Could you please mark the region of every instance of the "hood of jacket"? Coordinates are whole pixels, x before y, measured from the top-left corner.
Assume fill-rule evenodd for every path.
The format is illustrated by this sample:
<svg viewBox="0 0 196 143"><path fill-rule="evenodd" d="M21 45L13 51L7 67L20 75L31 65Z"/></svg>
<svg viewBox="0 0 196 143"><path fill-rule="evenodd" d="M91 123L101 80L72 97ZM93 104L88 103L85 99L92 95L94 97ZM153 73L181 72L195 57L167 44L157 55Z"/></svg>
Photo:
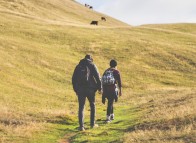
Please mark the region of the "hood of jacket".
<svg viewBox="0 0 196 143"><path fill-rule="evenodd" d="M84 59L80 60L79 64L82 65L87 65L92 64L92 61L89 59Z"/></svg>

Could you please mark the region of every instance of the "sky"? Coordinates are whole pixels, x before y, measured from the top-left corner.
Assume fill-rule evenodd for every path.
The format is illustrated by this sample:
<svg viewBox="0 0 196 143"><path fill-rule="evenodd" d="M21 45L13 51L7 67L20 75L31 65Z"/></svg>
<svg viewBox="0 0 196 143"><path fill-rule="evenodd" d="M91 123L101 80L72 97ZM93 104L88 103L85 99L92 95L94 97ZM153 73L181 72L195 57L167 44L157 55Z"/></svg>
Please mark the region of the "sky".
<svg viewBox="0 0 196 143"><path fill-rule="evenodd" d="M196 0L75 0L78 2L84 5L85 3L93 6L94 10L105 14L115 18L131 25L136 26L146 24L155 24L176 23L196 23Z"/></svg>

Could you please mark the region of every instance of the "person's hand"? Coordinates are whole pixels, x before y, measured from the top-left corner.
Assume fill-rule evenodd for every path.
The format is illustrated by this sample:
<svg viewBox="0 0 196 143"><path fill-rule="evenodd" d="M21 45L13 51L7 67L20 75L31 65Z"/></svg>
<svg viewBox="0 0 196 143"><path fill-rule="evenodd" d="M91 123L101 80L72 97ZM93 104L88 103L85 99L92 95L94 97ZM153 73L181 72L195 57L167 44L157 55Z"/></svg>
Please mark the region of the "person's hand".
<svg viewBox="0 0 196 143"><path fill-rule="evenodd" d="M101 94L104 92L102 90L98 90L98 93Z"/></svg>
<svg viewBox="0 0 196 143"><path fill-rule="evenodd" d="M119 96L122 96L122 93L120 89L119 94Z"/></svg>

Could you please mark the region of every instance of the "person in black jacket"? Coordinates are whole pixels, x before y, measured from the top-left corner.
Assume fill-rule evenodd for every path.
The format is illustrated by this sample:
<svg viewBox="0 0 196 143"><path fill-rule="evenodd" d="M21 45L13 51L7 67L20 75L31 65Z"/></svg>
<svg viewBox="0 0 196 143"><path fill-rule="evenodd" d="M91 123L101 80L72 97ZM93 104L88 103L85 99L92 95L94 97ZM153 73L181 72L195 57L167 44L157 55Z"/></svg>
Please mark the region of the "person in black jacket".
<svg viewBox="0 0 196 143"><path fill-rule="evenodd" d="M97 68L93 61L92 57L90 55L86 55L84 59L80 60L79 64L76 67L73 74L72 79L73 88L75 92L78 97L79 107L78 115L79 121L79 129L80 131L84 131L85 130L84 125L84 110L85 102L86 98L87 98L90 104L90 122L91 128L98 127L97 123L96 125L95 122L95 94L97 90L98 90L100 94L102 90L102 86L99 73Z"/></svg>

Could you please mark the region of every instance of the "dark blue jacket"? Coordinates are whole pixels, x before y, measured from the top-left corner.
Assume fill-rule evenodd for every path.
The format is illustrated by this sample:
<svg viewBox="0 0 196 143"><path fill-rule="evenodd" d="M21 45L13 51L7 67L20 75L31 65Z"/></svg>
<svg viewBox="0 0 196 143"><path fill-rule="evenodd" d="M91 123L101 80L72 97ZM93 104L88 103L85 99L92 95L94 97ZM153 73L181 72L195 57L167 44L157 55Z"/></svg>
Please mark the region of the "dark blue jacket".
<svg viewBox="0 0 196 143"><path fill-rule="evenodd" d="M97 90L101 90L102 87L100 78L99 73L97 68L93 62L91 60L87 59L82 59L76 67L73 74L72 78L72 82L73 88L76 93L81 90L80 89L80 88L87 89L91 89L95 91L96 92ZM78 80L78 74L79 76L78 71L79 65L80 65L83 64L87 66L88 66L88 67L90 70L89 80L89 84L87 85L79 85L77 78Z"/></svg>

